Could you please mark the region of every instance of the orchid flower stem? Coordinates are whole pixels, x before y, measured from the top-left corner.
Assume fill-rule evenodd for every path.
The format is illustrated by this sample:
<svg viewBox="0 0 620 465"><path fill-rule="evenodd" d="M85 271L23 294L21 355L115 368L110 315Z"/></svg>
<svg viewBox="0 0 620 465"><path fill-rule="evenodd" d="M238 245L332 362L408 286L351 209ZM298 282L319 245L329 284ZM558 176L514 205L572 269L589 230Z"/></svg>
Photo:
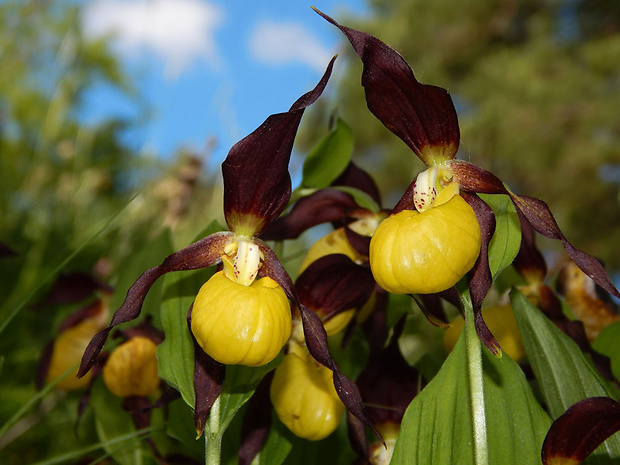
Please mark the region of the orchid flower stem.
<svg viewBox="0 0 620 465"><path fill-rule="evenodd" d="M209 416L208 432L205 435L205 465L219 465L221 462L221 449L222 433L220 430L220 408L221 398L218 396L211 408Z"/></svg>
<svg viewBox="0 0 620 465"><path fill-rule="evenodd" d="M465 316L465 335L466 351L469 379L471 410L472 416L474 447L474 461L475 465L488 465L488 443L486 423L482 359L481 344L476 332L473 306L468 292L462 293L462 300Z"/></svg>

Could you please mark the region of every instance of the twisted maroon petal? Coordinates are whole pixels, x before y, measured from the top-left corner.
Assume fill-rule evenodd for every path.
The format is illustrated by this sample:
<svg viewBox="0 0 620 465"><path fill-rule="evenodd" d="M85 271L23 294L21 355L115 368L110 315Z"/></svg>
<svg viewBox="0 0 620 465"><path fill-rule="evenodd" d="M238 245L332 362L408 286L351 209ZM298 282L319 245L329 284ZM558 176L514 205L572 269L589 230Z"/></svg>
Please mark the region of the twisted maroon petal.
<svg viewBox="0 0 620 465"><path fill-rule="evenodd" d="M259 269L259 276L268 276L275 280L282 288L290 300L299 308L307 347L314 359L331 370L333 374L333 380L336 392L348 411L370 428L382 441L382 437L370 421L367 415L358 389L354 382L341 373L331 355L329 350L326 331L318 315L301 304L296 292L293 282L273 251L266 245L259 242L259 247L264 256L263 266Z"/></svg>
<svg viewBox="0 0 620 465"><path fill-rule="evenodd" d="M189 246L166 257L161 265L152 268L143 273L129 289L125 301L115 313L109 326L105 328L93 337L84 353L78 373L78 377L84 376L90 369L95 362L104 345L111 330L117 325L136 319L140 314L142 306L148 292L157 279L164 274L173 271L183 271L204 268L218 263L224 251L224 245L234 236L229 231L215 233Z"/></svg>
<svg viewBox="0 0 620 465"><path fill-rule="evenodd" d="M509 191L503 184L499 178L490 172L468 162L453 159L450 164L455 179L464 191L479 193L498 194L505 194L509 195L518 212L523 215L529 224L540 234L551 239L560 240L570 258L576 263L578 267L606 291L620 299L620 293L616 288L601 263L595 258L572 245L564 235L557 224L553 215L547 204L543 201L532 197L516 195Z"/></svg>

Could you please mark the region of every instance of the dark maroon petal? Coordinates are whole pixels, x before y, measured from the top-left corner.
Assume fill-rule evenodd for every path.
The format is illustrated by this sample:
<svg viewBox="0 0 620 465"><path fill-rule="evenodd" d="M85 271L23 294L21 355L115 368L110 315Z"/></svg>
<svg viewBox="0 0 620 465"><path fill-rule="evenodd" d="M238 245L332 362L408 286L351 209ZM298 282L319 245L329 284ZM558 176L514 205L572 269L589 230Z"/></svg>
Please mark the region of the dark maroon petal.
<svg viewBox="0 0 620 465"><path fill-rule="evenodd" d="M273 250L261 241L257 241L258 246L264 257L264 260L258 274L259 278L266 276L271 278L278 283L285 293L288 298L296 304L298 300L293 281L288 273L284 268Z"/></svg>
<svg viewBox="0 0 620 465"><path fill-rule="evenodd" d="M351 229L347 226L345 226L345 234L348 242L358 254L365 257L369 257L369 249L371 238L370 236L364 236L357 233Z"/></svg>
<svg viewBox="0 0 620 465"><path fill-rule="evenodd" d="M107 307L102 300L97 300L75 311L62 321L58 329L58 333L59 333L77 325L86 319L95 318L103 312L107 312Z"/></svg>
<svg viewBox="0 0 620 465"><path fill-rule="evenodd" d="M143 337L149 339L158 345L164 341L165 335L162 331L156 328L152 324L152 315L148 315L145 320L139 324L135 326L122 331L122 337L126 340L136 337Z"/></svg>
<svg viewBox="0 0 620 465"><path fill-rule="evenodd" d="M388 338L389 332L387 325L387 317L386 313L388 301L388 293L378 285L376 283L374 287L375 297L375 305L367 320L362 323L362 327L365 333L370 346L370 355L374 354L383 349Z"/></svg>
<svg viewBox="0 0 620 465"><path fill-rule="evenodd" d="M522 213L518 213L521 229L522 237L520 249L512 264L522 277L529 283L542 282L546 276L547 272L547 267L543 256L536 246L534 230Z"/></svg>
<svg viewBox="0 0 620 465"><path fill-rule="evenodd" d="M262 379L248 403L246 411L243 420L241 434L241 441L239 449L239 465L250 465L253 460L262 448L267 439L271 425L272 411L272 405L270 397L270 387L274 372L272 371Z"/></svg>
<svg viewBox="0 0 620 465"><path fill-rule="evenodd" d="M390 344L371 358L367 366L357 378L357 383L365 403L372 406L367 407L369 418L375 424L382 424L388 422L400 424L405 411L421 386L421 379L419 373L406 362L401 353L398 345L398 341L404 326L404 318L395 327Z"/></svg>
<svg viewBox="0 0 620 465"><path fill-rule="evenodd" d="M300 310L305 339L308 350L315 360L332 370L335 389L347 410L371 428L378 438L382 439L380 435L369 420L366 414L359 391L354 383L340 372L330 354L328 344L326 331L318 315L301 304L298 297L292 280L278 259L275 253L265 244L258 242L259 247L264 256L263 266L259 270L259 276L268 276L275 280L282 288L287 296Z"/></svg>
<svg viewBox="0 0 620 465"><path fill-rule="evenodd" d="M111 292L112 288L106 284L86 273L78 272L72 273L64 273L59 276L52 286L43 303L52 305L59 304L68 304L80 302L94 295L95 291L100 290Z"/></svg>
<svg viewBox="0 0 620 465"><path fill-rule="evenodd" d="M279 216L288 203L291 192L291 182L288 166L295 136L305 108L317 100L323 91L331 74L335 56L329 64L325 73L315 88L296 101L288 112L270 115L260 127L233 146L222 165L224 188L224 211L229 230L253 236L258 235L268 224Z"/></svg>
<svg viewBox="0 0 620 465"><path fill-rule="evenodd" d="M122 408L132 416L137 429L143 429L148 427L150 423L150 402L148 398L143 396L130 396L123 399Z"/></svg>
<svg viewBox="0 0 620 465"><path fill-rule="evenodd" d="M348 211L357 208L357 204L349 194L333 189L321 189L306 197L299 199L288 214L277 219L270 224L260 236L264 240L274 240L295 239L306 230L318 224L342 220L347 216Z"/></svg>
<svg viewBox="0 0 620 465"><path fill-rule="evenodd" d="M342 311L354 308L358 308L368 301L373 291L375 283L369 267L358 265L345 255L341 254L331 254L320 258L310 264L298 278L295 285L298 297L302 305L320 313L323 320Z"/></svg>
<svg viewBox="0 0 620 465"><path fill-rule="evenodd" d="M439 294L415 294L410 296L414 298L414 299L429 322L437 327L445 327L449 326L449 322L444 310Z"/></svg>
<svg viewBox="0 0 620 465"><path fill-rule="evenodd" d="M357 456L365 460L363 463L368 463L369 451L368 443L367 441L364 423L347 411L347 429L349 442L353 450Z"/></svg>
<svg viewBox="0 0 620 465"><path fill-rule="evenodd" d="M223 387L225 374L225 366L215 360L205 353L192 335L194 347L194 355L195 359L193 380L195 395L194 422L198 438L203 434L206 424L210 409L217 398L221 393ZM187 317L187 323L191 333L191 316L193 305L189 309Z"/></svg>
<svg viewBox="0 0 620 465"><path fill-rule="evenodd" d="M340 29L346 36L363 63L362 84L365 90L368 108L386 127L399 137L428 165L451 159L457 154L460 137L457 115L450 96L444 88L419 83L414 76L413 72L402 56L372 35L340 25L331 18L317 10L320 15Z"/></svg>
<svg viewBox="0 0 620 465"><path fill-rule="evenodd" d="M329 352L327 340L327 335L319 317L315 313L301 305L299 306L307 348L315 360L332 370L334 386L339 397L349 412L360 420L371 429L379 439L383 441L382 437L368 418L359 390L354 382L340 372L332 358Z"/></svg>
<svg viewBox="0 0 620 465"><path fill-rule="evenodd" d="M372 177L365 171L352 162L350 162L344 172L332 182L332 186L344 186L353 187L367 194L375 201L377 205L381 205L381 197L377 186Z"/></svg>
<svg viewBox="0 0 620 465"><path fill-rule="evenodd" d="M469 287L475 318L476 330L481 341L494 355L499 356L501 353L501 348L498 342L488 328L482 316L481 309L483 301L492 285L492 275L489 267L488 254L488 246L495 230L496 223L494 214L492 209L476 195L465 192L461 192L461 196L465 199L475 212L481 231L481 248L479 256L472 270L469 274Z"/></svg>
<svg viewBox="0 0 620 465"><path fill-rule="evenodd" d="M391 212L392 215L404 210L416 210L413 201L414 191L416 183L416 178L414 178L401 198L394 207Z"/></svg>
<svg viewBox="0 0 620 465"><path fill-rule="evenodd" d="M459 183L461 189L473 193L500 194L507 194L508 192L500 179L492 173L469 162L457 159L450 161L449 166L453 173L455 181Z"/></svg>
<svg viewBox="0 0 620 465"><path fill-rule="evenodd" d="M541 454L543 465L563 464L562 459L569 459L579 464L584 460L601 444L610 436L620 430L620 403L608 397L596 397L582 400L573 405L562 415L554 421L544 441Z"/></svg>
<svg viewBox="0 0 620 465"><path fill-rule="evenodd" d="M152 268L143 273L128 291L125 301L115 313L109 326L105 328L94 336L85 351L78 374L78 378L84 376L95 362L107 339L109 333L116 325L136 319L140 314L145 297L152 286L159 277L168 272L192 270L211 266L219 262L224 251L225 244L233 237L232 233L226 231L213 234L189 246L166 257L161 265Z"/></svg>

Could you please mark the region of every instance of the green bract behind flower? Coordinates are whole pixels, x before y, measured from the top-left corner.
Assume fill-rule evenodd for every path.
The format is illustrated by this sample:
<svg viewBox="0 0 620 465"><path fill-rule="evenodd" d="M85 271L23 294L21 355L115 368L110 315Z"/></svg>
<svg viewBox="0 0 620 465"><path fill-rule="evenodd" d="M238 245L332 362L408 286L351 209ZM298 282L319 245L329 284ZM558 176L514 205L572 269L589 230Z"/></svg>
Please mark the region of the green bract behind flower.
<svg viewBox="0 0 620 465"><path fill-rule="evenodd" d="M213 276L201 288L195 300L192 312L191 329L198 343L207 354L217 361L224 364L240 364L250 366L261 366L267 364L276 357L290 336L292 323L291 313L288 300L283 290L273 279L266 277L256 280L249 286L236 283L227 277L223 270Z"/></svg>
<svg viewBox="0 0 620 465"><path fill-rule="evenodd" d="M453 286L473 267L479 254L481 241L480 230L474 211L453 189L446 187L435 199L432 207L423 212L404 210L389 217L380 224L372 238L370 246L370 263L374 278L381 287L390 292L397 294L409 294L413 293L426 294L441 292Z"/></svg>

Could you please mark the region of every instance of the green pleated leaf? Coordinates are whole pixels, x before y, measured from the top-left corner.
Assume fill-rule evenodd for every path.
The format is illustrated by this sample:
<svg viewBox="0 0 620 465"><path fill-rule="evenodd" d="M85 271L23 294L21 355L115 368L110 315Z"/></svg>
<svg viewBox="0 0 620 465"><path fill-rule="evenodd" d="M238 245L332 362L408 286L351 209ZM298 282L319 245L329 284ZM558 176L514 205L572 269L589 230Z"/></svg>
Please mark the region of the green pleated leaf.
<svg viewBox="0 0 620 465"><path fill-rule="evenodd" d="M482 200L492 208L496 219L496 228L489 246L489 264L494 281L499 274L513 262L520 249L521 241L521 232L519 219L515 207L508 195L500 194L478 194Z"/></svg>
<svg viewBox="0 0 620 465"><path fill-rule="evenodd" d="M354 142L354 138L351 128L342 120L338 118L335 129L328 134L310 151L305 160L303 170L302 186L310 188L324 188L328 186L342 173L349 163L353 152Z"/></svg>
<svg viewBox="0 0 620 465"><path fill-rule="evenodd" d="M195 397L193 382L194 362L194 348L192 338L187 323L187 313L200 288L211 276L215 272L213 268L192 271L171 273L164 276L161 300L161 321L165 336L164 342L158 346L157 353L159 376L181 393L183 400L194 409ZM198 239L223 229L217 222L212 222L207 229L200 234Z"/></svg>
<svg viewBox="0 0 620 465"><path fill-rule="evenodd" d="M616 397L616 393L598 373L573 340L567 336L552 323L517 290L513 289L511 296L512 305L530 364L538 382L540 391L548 411L553 419L558 417L574 404L583 399L590 397ZM620 436L616 435L604 442L588 460L587 464L608 464L611 457L615 460L620 459Z"/></svg>
<svg viewBox="0 0 620 465"><path fill-rule="evenodd" d="M617 322L604 329L593 343L592 346L598 352L610 358L612 371L615 377L620 380L620 322Z"/></svg>
<svg viewBox="0 0 620 465"><path fill-rule="evenodd" d="M474 455L467 364L464 337L462 336L436 376L411 403L404 416L399 437L391 463L407 465L414 463L440 465L465 465L474 464ZM490 464L515 465L540 463L540 450L551 421L536 400L519 366L506 355L499 359L483 348L484 392Z"/></svg>

